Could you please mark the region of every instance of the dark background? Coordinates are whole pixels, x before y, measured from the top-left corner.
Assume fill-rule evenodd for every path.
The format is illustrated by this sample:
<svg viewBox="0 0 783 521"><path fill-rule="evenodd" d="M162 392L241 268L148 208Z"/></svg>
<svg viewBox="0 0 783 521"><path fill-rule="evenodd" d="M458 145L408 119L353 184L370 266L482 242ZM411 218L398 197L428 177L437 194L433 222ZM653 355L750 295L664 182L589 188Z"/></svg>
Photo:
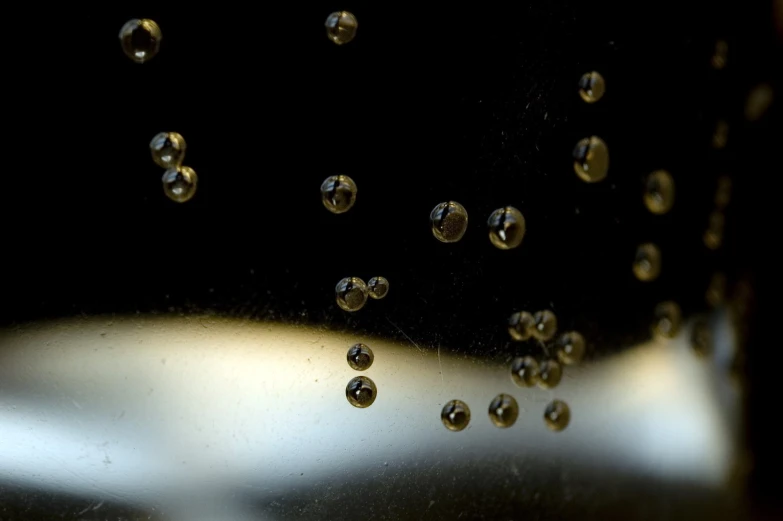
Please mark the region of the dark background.
<svg viewBox="0 0 783 521"><path fill-rule="evenodd" d="M769 3L632 3L542 1L516 6L436 9L391 3L283 4L258 9L145 2L20 16L8 24L3 179L0 200L4 237L0 321L7 325L54 317L116 313L211 313L322 324L402 338L401 330L419 344L479 356L509 356L524 348L509 343L504 323L511 311L551 308L564 329L576 328L587 336L589 356L601 356L648 336L655 303L674 298L688 314L705 310L704 294L713 272L722 271L744 290L743 341L751 416L749 438L756 451L757 490L763 498L765 470L775 461L763 434L768 407L761 313L770 273L758 260L767 258L774 192L765 189L779 170L780 101L756 124L742 119L748 89L766 80L780 92L780 37L775 35ZM180 205L165 198L147 143L159 131L178 131L188 142L185 164L199 172L199 190L192 201ZM141 66L122 54L117 35L122 23L137 16L155 19L164 33L160 54ZM350 315L334 303L334 285L345 276L389 278L389 297ZM609 146L611 165L606 181L585 185L573 172L571 150L579 138L600 135ZM519 249L500 252L489 243L485 221L493 209L510 204L526 216L528 233ZM458 200L469 212L469 229L460 243L438 243L429 231L428 214L437 203ZM731 175L734 185L723 248L712 253L702 243L718 176ZM666 216L652 216L642 205L643 179L658 167L671 171L676 183L676 205ZM344 215L329 214L318 199L322 179L340 173L352 176L359 188L356 206ZM661 246L664 268L657 282L639 283L630 266L637 244L650 241ZM359 19L358 37L348 45L336 46L324 36L323 24L328 12L350 9ZM578 77L594 69L606 77L607 95L597 104L587 105L577 95ZM730 123L729 145L719 152L709 147L717 120ZM718 72L709 65L718 37L729 43L728 66Z"/></svg>

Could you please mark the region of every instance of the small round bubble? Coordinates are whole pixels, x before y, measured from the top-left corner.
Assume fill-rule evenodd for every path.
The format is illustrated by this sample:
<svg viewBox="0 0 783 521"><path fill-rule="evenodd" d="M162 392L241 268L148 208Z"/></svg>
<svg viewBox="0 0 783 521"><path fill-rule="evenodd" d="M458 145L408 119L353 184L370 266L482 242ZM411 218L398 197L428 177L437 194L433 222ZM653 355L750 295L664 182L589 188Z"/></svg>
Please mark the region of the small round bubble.
<svg viewBox="0 0 783 521"><path fill-rule="evenodd" d="M562 368L559 362L555 360L546 360L539 365L539 373L537 382L538 386L544 389L550 389L558 386L562 377Z"/></svg>
<svg viewBox="0 0 783 521"><path fill-rule="evenodd" d="M339 307L344 310L350 312L354 312L363 308L368 298L368 289L365 283L362 279L355 277L347 277L340 280L335 287L335 291L336 301Z"/></svg>
<svg viewBox="0 0 783 521"><path fill-rule="evenodd" d="M670 211L674 202L674 182L672 177L666 170L658 170L649 174L645 183L644 204L651 213L661 215Z"/></svg>
<svg viewBox="0 0 783 521"><path fill-rule="evenodd" d="M453 201L441 203L435 206L431 212L430 217L431 229L434 237L444 243L453 243L459 241L467 231L468 215L465 209L460 203Z"/></svg>
<svg viewBox="0 0 783 521"><path fill-rule="evenodd" d="M373 404L377 396L377 389L375 384L370 378L363 376L357 376L350 380L346 387L346 397L349 403L355 407L360 408L366 408Z"/></svg>
<svg viewBox="0 0 783 521"><path fill-rule="evenodd" d="M165 171L162 177L163 189L167 197L173 201L181 203L187 202L195 195L198 182L198 177L196 173L191 167L184 166L172 168Z"/></svg>
<svg viewBox="0 0 783 521"><path fill-rule="evenodd" d="M582 100L588 103L593 103L601 99L605 91L605 81L602 75L595 71L584 73L579 81L579 93Z"/></svg>
<svg viewBox="0 0 783 521"><path fill-rule="evenodd" d="M508 250L518 247L522 242L526 232L526 222L524 217L520 211L511 206L495 209L490 215L487 222L489 233L489 239L493 245L502 250Z"/></svg>
<svg viewBox="0 0 783 521"><path fill-rule="evenodd" d="M507 394L500 394L491 401L488 411L490 420L496 427L503 428L511 427L517 420L519 412L519 407L517 401L511 396Z"/></svg>
<svg viewBox="0 0 783 521"><path fill-rule="evenodd" d="M545 424L551 431L559 432L565 429L568 425L570 421L570 411L569 407L565 402L558 400L554 400L546 406L543 417Z"/></svg>
<svg viewBox="0 0 783 521"><path fill-rule="evenodd" d="M676 302L670 301L660 302L654 309L655 320L653 326L653 331L655 335L664 338L670 339L675 337L681 328L682 315L680 307Z"/></svg>
<svg viewBox="0 0 783 521"><path fill-rule="evenodd" d="M389 283L387 279L383 277L372 277L368 282L367 287L368 285L369 296L373 299L380 299L384 298L387 294L389 290Z"/></svg>
<svg viewBox="0 0 783 521"><path fill-rule="evenodd" d="M351 13L347 11L332 12L326 19L325 25L327 37L333 42L338 45L342 45L350 42L355 38L358 27L358 22L355 16Z"/></svg>
<svg viewBox="0 0 783 521"><path fill-rule="evenodd" d="M120 30L119 37L123 52L132 60L137 63L143 63L151 59L158 54L162 37L161 31L157 23L149 19L132 19L125 23Z"/></svg>
<svg viewBox="0 0 783 521"><path fill-rule="evenodd" d="M574 170L578 177L584 181L590 183L598 182L602 180L607 176L609 165L609 157L608 148L605 142L600 138L596 136L592 136L581 140L577 143L573 151L574 163Z"/></svg>
<svg viewBox="0 0 783 521"><path fill-rule="evenodd" d="M585 339L581 333L575 331L571 331L561 334L556 340L555 345L558 358L560 362L566 365L575 365L580 363L584 355L586 347Z"/></svg>
<svg viewBox="0 0 783 521"><path fill-rule="evenodd" d="M352 208L355 203L357 194L357 187L354 181L349 176L343 175L335 175L327 178L321 185L321 196L324 207L332 213L339 214L346 212Z"/></svg>
<svg viewBox="0 0 783 521"><path fill-rule="evenodd" d="M534 357L530 356L516 357L512 362L511 371L512 380L518 387L532 387L538 382L539 374L539 363Z"/></svg>
<svg viewBox="0 0 783 521"><path fill-rule="evenodd" d="M451 400L443 406L441 413L441 419L443 424L448 430L456 432L464 430L468 425L470 421L470 410L466 403L460 400Z"/></svg>
<svg viewBox="0 0 783 521"><path fill-rule="evenodd" d="M181 165L184 159L186 150L186 142L181 134L174 132L162 132L153 137L149 145L153 161L164 169L175 168Z"/></svg>
<svg viewBox="0 0 783 521"><path fill-rule="evenodd" d="M660 249L654 244L650 243L646 243L639 246L637 249L633 264L633 272L637 279L644 282L654 281L659 276L661 269L661 254Z"/></svg>
<svg viewBox="0 0 783 521"><path fill-rule="evenodd" d="M541 341L547 341L553 338L557 331L557 319L555 314L549 310L537 311L533 316L534 322L534 326L531 331L533 337Z"/></svg>
<svg viewBox="0 0 783 521"><path fill-rule="evenodd" d="M374 355L371 349L366 345L362 343L357 343L349 348L347 355L347 360L350 367L358 371L363 371L369 369L374 360Z"/></svg>
<svg viewBox="0 0 783 521"><path fill-rule="evenodd" d="M524 341L529 339L533 334L533 330L535 326L535 321L533 315L526 311L520 311L512 314L508 321L508 331L513 340L518 341Z"/></svg>

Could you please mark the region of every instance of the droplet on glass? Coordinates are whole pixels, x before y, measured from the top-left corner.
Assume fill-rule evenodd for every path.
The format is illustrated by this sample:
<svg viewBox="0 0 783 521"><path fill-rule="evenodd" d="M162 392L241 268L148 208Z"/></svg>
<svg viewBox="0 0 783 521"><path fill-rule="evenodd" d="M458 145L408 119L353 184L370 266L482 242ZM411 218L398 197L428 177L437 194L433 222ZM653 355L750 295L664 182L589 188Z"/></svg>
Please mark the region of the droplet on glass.
<svg viewBox="0 0 783 521"><path fill-rule="evenodd" d="M555 314L550 310L543 310L535 313L533 317L534 321L534 326L531 332L533 337L541 341L547 341L554 337L557 330L557 319Z"/></svg>
<svg viewBox="0 0 783 521"><path fill-rule="evenodd" d="M375 400L377 396L377 390L376 386L372 380L365 376L357 376L350 380L346 387L346 396L350 404L358 408L365 408L370 406Z"/></svg>
<svg viewBox="0 0 783 521"><path fill-rule="evenodd" d="M198 177L196 173L192 168L185 166L180 166L175 168L171 168L165 171L162 177L163 189L167 197L176 202L183 203L188 201L195 195L198 181Z"/></svg>
<svg viewBox="0 0 783 521"><path fill-rule="evenodd" d="M549 359L542 362L539 366L539 371L537 383L538 386L544 389L551 389L555 387L560 383L562 376L562 367L558 361Z"/></svg>
<svg viewBox="0 0 783 521"><path fill-rule="evenodd" d="M430 214L431 230L436 239L445 243L451 243L459 241L463 236L467 228L468 220L468 215L466 210L459 202L452 201L441 203L434 207Z"/></svg>
<svg viewBox="0 0 783 521"><path fill-rule="evenodd" d="M652 214L665 214L672 208L674 201L674 182L672 177L666 170L658 170L651 173L647 178L645 186L645 191L643 199L646 207Z"/></svg>
<svg viewBox="0 0 783 521"><path fill-rule="evenodd" d="M507 250L515 248L521 244L526 232L526 222L524 217L520 211L510 205L493 211L489 217L487 222L489 230L489 237L492 244L502 250Z"/></svg>
<svg viewBox="0 0 783 521"><path fill-rule="evenodd" d="M177 167L181 165L184 159L186 150L186 142L181 134L174 132L162 132L153 137L149 145L153 161L158 165L165 169Z"/></svg>
<svg viewBox="0 0 783 521"><path fill-rule="evenodd" d="M120 30L119 37L123 51L129 58L138 63L143 63L153 58L159 51L162 38L162 33L157 23L149 19L132 19L125 23Z"/></svg>
<svg viewBox="0 0 783 521"><path fill-rule="evenodd" d="M691 340L691 346L695 353L700 357L706 357L712 352L713 344L712 332L711 332L708 321L705 317L697 317L694 321L692 325L690 340Z"/></svg>
<svg viewBox="0 0 783 521"><path fill-rule="evenodd" d="M460 400L452 400L445 404L441 412L441 419L444 426L451 431L460 431L465 429L468 425L470 421L470 411L466 403Z"/></svg>
<svg viewBox="0 0 783 521"><path fill-rule="evenodd" d="M557 355L560 362L566 365L575 365L580 363L584 355L586 347L586 343L582 334L576 331L572 331L561 334L557 339L555 345Z"/></svg>
<svg viewBox="0 0 783 521"><path fill-rule="evenodd" d="M371 349L366 344L358 343L349 348L347 355L347 360L350 367L358 371L363 371L368 369L372 364L374 360L374 355Z"/></svg>
<svg viewBox="0 0 783 521"><path fill-rule="evenodd" d="M533 334L533 330L535 326L535 321L533 315L526 311L520 311L512 314L509 319L508 324L508 331L513 340L518 341L524 341L529 339Z"/></svg>
<svg viewBox="0 0 783 521"><path fill-rule="evenodd" d="M343 175L335 175L327 178L321 185L321 195L323 204L331 213L340 214L346 212L352 208L355 202L357 194L357 187L355 183L349 176Z"/></svg>
<svg viewBox="0 0 783 521"><path fill-rule="evenodd" d="M340 280L335 287L335 291L336 301L339 307L344 310L350 312L354 312L363 308L368 298L368 289L365 283L362 279L355 277L347 277Z"/></svg>
<svg viewBox="0 0 783 521"><path fill-rule="evenodd" d="M633 264L633 272L637 279L644 282L653 281L659 276L661 269L661 253L659 249L655 244L650 243L646 243L638 246Z"/></svg>
<svg viewBox="0 0 783 521"><path fill-rule="evenodd" d="M380 299L384 298L387 294L389 290L389 283L387 279L383 277L374 277L369 280L367 284L369 293L369 297L376 299Z"/></svg>
<svg viewBox="0 0 783 521"><path fill-rule="evenodd" d="M723 236L725 224L725 218L722 212L718 211L714 211L710 215L707 228L703 237L703 241L706 247L712 250L719 249L723 242Z"/></svg>
<svg viewBox="0 0 783 521"><path fill-rule="evenodd" d="M490 420L496 427L503 428L511 427L517 420L519 412L519 407L517 402L511 395L505 394L500 394L491 401L488 411Z"/></svg>
<svg viewBox="0 0 783 521"><path fill-rule="evenodd" d="M593 103L601 99L605 91L605 82L603 76L597 72L593 71L583 74L579 81L579 93L581 98L588 103Z"/></svg>
<svg viewBox="0 0 783 521"><path fill-rule="evenodd" d="M654 334L661 337L670 339L675 337L679 331L681 326L682 316L680 307L676 302L670 301L660 302L654 309L655 320L653 326L653 330Z"/></svg>
<svg viewBox="0 0 783 521"><path fill-rule="evenodd" d="M728 52L728 43L724 40L716 40L715 46L713 54L711 58L711 64L714 69L719 70L723 69L726 64Z"/></svg>
<svg viewBox="0 0 783 521"><path fill-rule="evenodd" d="M577 143L573 151L574 163L574 169L579 178L588 183L598 182L602 180L607 176L609 165L609 159L608 148L605 142L600 138L596 136L592 136L581 140Z"/></svg>
<svg viewBox="0 0 783 521"><path fill-rule="evenodd" d="M325 23L326 33L329 39L338 45L342 45L351 41L355 38L358 27L358 22L355 16L351 13L347 11L332 12L327 18Z"/></svg>
<svg viewBox="0 0 783 521"><path fill-rule="evenodd" d="M539 375L539 365L537 360L531 356L525 356L523 357L518 357L513 360L511 368L511 374L513 382L520 387L532 387L537 383Z"/></svg>
<svg viewBox="0 0 783 521"><path fill-rule="evenodd" d="M558 400L554 400L549 404L548 404L544 412L544 420L547 427L551 430L556 432L564 430L568 425L570 421L570 410L568 406L565 402Z"/></svg>

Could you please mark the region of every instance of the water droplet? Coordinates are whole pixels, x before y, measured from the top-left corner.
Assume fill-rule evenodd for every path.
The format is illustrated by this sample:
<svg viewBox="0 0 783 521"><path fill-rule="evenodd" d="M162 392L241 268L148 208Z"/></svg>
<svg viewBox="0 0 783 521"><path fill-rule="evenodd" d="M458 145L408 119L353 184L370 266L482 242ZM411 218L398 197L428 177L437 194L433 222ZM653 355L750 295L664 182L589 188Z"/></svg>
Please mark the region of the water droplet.
<svg viewBox="0 0 783 521"><path fill-rule="evenodd" d="M718 307L724 302L725 298L727 282L727 278L725 274L720 272L717 272L712 275L705 297L706 302L712 307Z"/></svg>
<svg viewBox="0 0 783 521"><path fill-rule="evenodd" d="M196 173L192 168L185 166L179 166L181 167L171 168L165 171L162 178L164 193L172 200L176 202L183 203L188 201L195 195L198 181L198 177Z"/></svg>
<svg viewBox="0 0 783 521"><path fill-rule="evenodd" d="M654 214L665 214L672 208L674 201L674 181L670 174L664 170L658 170L651 173L647 178L643 200L648 210Z"/></svg>
<svg viewBox="0 0 783 521"><path fill-rule="evenodd" d="M541 341L547 341L554 337L557 330L557 319L555 314L549 310L535 312L534 317L534 327L531 332L535 338Z"/></svg>
<svg viewBox="0 0 783 521"><path fill-rule="evenodd" d="M593 71L583 74L579 81L579 94L584 101L588 103L593 103L601 99L605 91L605 82L603 76L597 72Z"/></svg>
<svg viewBox="0 0 783 521"><path fill-rule="evenodd" d="M531 387L537 383L539 374L539 365L536 359L531 356L525 356L523 357L518 357L513 360L511 368L511 374L513 382L520 387Z"/></svg>
<svg viewBox="0 0 783 521"><path fill-rule="evenodd" d="M460 203L453 201L437 204L430 214L431 227L433 235L440 241L446 243L451 243L459 241L463 236L467 228L468 220L468 215L465 209Z"/></svg>
<svg viewBox="0 0 783 521"><path fill-rule="evenodd" d="M185 157L186 143L182 135L175 132L162 132L153 137L149 145L153 160L158 165L166 169L175 168L181 165Z"/></svg>
<svg viewBox="0 0 783 521"><path fill-rule="evenodd" d="M511 396L507 394L499 394L490 403L488 412L490 420L496 427L505 428L511 427L517 420L519 412L519 407L517 401Z"/></svg>
<svg viewBox="0 0 783 521"><path fill-rule="evenodd" d="M371 349L366 344L358 343L349 348L347 355L347 360L350 367L358 371L363 371L369 368L372 364L374 360L374 355Z"/></svg>
<svg viewBox="0 0 783 521"><path fill-rule="evenodd" d="M704 234L703 241L706 247L712 250L716 250L722 245L724 228L725 226L725 218L722 212L718 211L713 211L710 216L707 229Z"/></svg>
<svg viewBox="0 0 783 521"><path fill-rule="evenodd" d="M654 309L655 321L653 327L654 334L661 337L670 339L676 336L681 326L682 316L680 307L676 302L670 301L666 301L658 304Z"/></svg>
<svg viewBox="0 0 783 521"><path fill-rule="evenodd" d="M358 26L358 22L355 16L351 13L347 11L332 12L327 18L325 23L326 31L328 38L336 44L341 45L350 42L355 38Z"/></svg>
<svg viewBox="0 0 783 521"><path fill-rule="evenodd" d="M365 376L358 376L351 379L346 387L346 396L350 404L358 408L365 408L370 406L375 400L377 396L377 389L375 383L369 378Z"/></svg>
<svg viewBox="0 0 783 521"><path fill-rule="evenodd" d="M327 178L321 185L321 193L323 205L332 213L339 214L346 212L352 208L355 202L357 194L357 187L355 183L349 176L343 175L335 175Z"/></svg>
<svg viewBox="0 0 783 521"><path fill-rule="evenodd" d="M527 340L532 336L532 332L535 326L535 321L533 315L526 311L520 311L512 314L508 322L508 331L513 340L518 341L523 341Z"/></svg>
<svg viewBox="0 0 783 521"><path fill-rule="evenodd" d="M120 30L119 37L123 51L129 58L138 63L143 63L153 58L159 51L162 38L162 33L157 23L149 19L132 19L125 23Z"/></svg>
<svg viewBox="0 0 783 521"><path fill-rule="evenodd" d="M346 311L353 312L357 311L364 307L368 297L368 289L365 283L362 279L355 277L346 277L339 281L335 287L336 301L340 308Z"/></svg>
<svg viewBox="0 0 783 521"><path fill-rule="evenodd" d="M641 244L637 249L636 254L633 264L633 272L638 280L646 282L655 280L659 276L661 269L661 253L659 249L655 244L649 243Z"/></svg>
<svg viewBox="0 0 783 521"><path fill-rule="evenodd" d="M586 347L586 343L582 334L576 331L572 331L561 334L556 341L555 345L558 358L564 365L575 365L581 362L585 352Z"/></svg>
<svg viewBox="0 0 783 521"><path fill-rule="evenodd" d="M502 250L507 250L515 248L521 244L526 232L526 222L524 217L520 211L510 205L493 211L489 217L487 222L489 230L489 237L492 244Z"/></svg>
<svg viewBox="0 0 783 521"><path fill-rule="evenodd" d="M726 208L730 202L731 198L732 184L731 177L725 175L718 178L715 198L714 202L718 210L722 210Z"/></svg>
<svg viewBox="0 0 783 521"><path fill-rule="evenodd" d="M603 140L595 135L591 137L582 139L576 145L573 152L574 162L574 169L579 178L588 183L598 182L604 179L607 175L609 164L609 156L607 146Z"/></svg>
<svg viewBox="0 0 783 521"><path fill-rule="evenodd" d="M713 148L718 149L722 149L726 146L728 137L729 127L727 122L723 120L719 120L716 124L712 139L712 144Z"/></svg>
<svg viewBox="0 0 783 521"><path fill-rule="evenodd" d="M723 69L725 67L727 58L728 50L728 45L726 41L722 40L716 40L715 47L713 55L711 59L711 64L714 69L719 70Z"/></svg>
<svg viewBox="0 0 783 521"><path fill-rule="evenodd" d="M468 406L462 400L452 400L445 404L441 412L441 419L445 427L451 431L460 431L465 429L468 425L470 421L470 411Z"/></svg>
<svg viewBox="0 0 783 521"><path fill-rule="evenodd" d="M551 360L546 360L540 364L537 385L544 389L549 389L557 387L561 380L562 376L562 368L559 362L549 359Z"/></svg>
<svg viewBox="0 0 783 521"><path fill-rule="evenodd" d="M569 407L565 402L558 400L554 400L547 405L544 414L544 420L547 427L551 430L556 432L564 430L568 425L570 421L570 411Z"/></svg>
<svg viewBox="0 0 783 521"><path fill-rule="evenodd" d="M696 354L701 357L706 357L712 352L713 344L712 332L711 331L707 319L704 317L697 317L693 323L691 333L691 346Z"/></svg>
<svg viewBox="0 0 783 521"><path fill-rule="evenodd" d="M380 299L384 298L387 294L389 290L389 283L387 279L383 277L374 277L369 280L368 284L369 296L374 299Z"/></svg>

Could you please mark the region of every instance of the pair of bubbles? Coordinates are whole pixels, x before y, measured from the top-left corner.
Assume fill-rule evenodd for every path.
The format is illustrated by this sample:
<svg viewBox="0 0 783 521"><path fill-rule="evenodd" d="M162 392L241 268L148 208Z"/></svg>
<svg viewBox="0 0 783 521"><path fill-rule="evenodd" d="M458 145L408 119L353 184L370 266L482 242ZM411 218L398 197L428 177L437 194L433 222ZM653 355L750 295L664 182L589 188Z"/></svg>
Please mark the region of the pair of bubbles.
<svg viewBox="0 0 783 521"><path fill-rule="evenodd" d="M338 282L335 288L335 298L339 307L345 311L351 312L355 312L363 308L367 302L369 298L376 300L382 299L388 294L389 288L389 282L385 277L379 276L371 278L366 284L361 278L355 277L345 277Z"/></svg>
<svg viewBox="0 0 783 521"><path fill-rule="evenodd" d="M149 146L153 160L157 165L165 169L162 179L163 189L166 196L173 201L181 203L189 201L196 193L198 177L194 169L183 165L187 145L183 136L175 132L162 132L153 137Z"/></svg>
<svg viewBox="0 0 783 521"><path fill-rule="evenodd" d="M490 402L488 409L488 416L493 425L499 428L508 428L515 424L519 415L519 407L515 398L509 394L501 393ZM467 428L470 423L471 417L470 407L463 401L456 398L445 404L441 412L441 420L443 424L449 431L458 432ZM556 432L564 430L570 422L570 409L566 402L559 400L553 400L546 406L543 416L545 424L549 429Z"/></svg>
<svg viewBox="0 0 783 521"><path fill-rule="evenodd" d="M368 377L362 375L352 378L348 383L345 391L348 402L353 406L359 408L366 408L373 404L377 396L377 388L374 382ZM359 371L364 371L370 368L374 360L374 354L370 347L362 343L357 343L349 348L346 356L349 366L353 369Z"/></svg>

